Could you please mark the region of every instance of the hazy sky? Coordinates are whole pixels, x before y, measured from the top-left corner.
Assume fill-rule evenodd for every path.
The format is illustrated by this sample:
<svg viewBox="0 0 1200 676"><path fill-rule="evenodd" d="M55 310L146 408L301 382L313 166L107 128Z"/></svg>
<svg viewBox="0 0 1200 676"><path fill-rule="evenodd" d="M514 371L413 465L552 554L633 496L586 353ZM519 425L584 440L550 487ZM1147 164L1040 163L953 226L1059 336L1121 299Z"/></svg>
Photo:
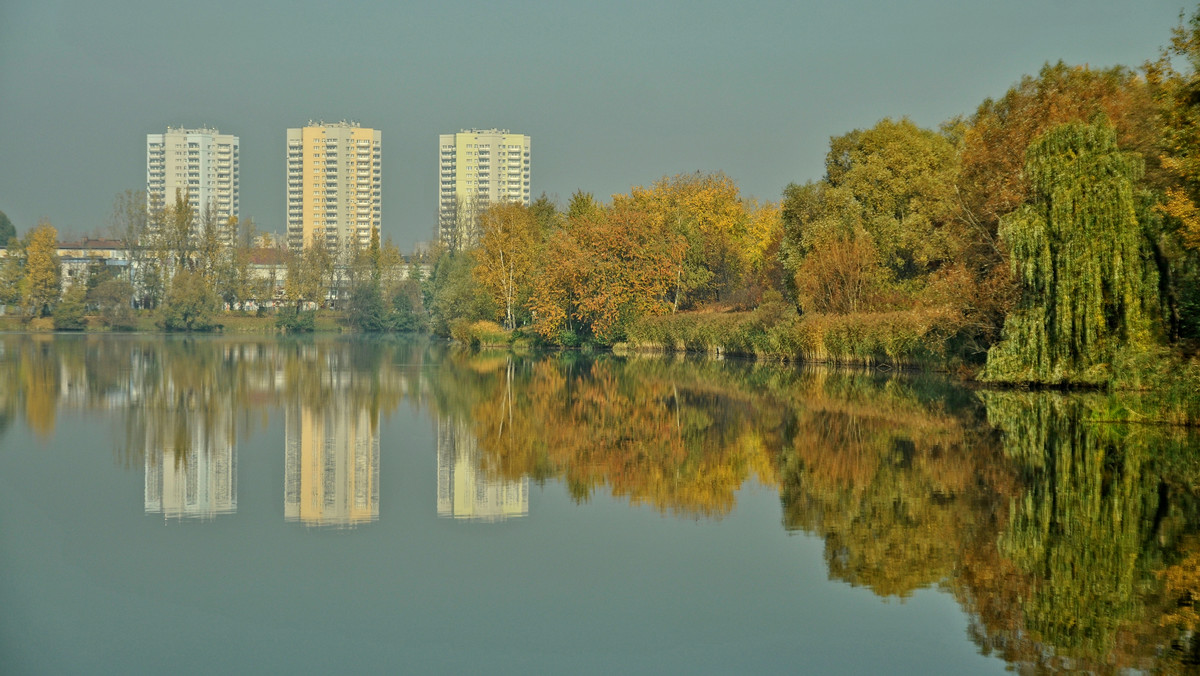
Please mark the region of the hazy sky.
<svg viewBox="0 0 1200 676"><path fill-rule="evenodd" d="M0 206L23 233L44 216L66 234L103 233L115 194L145 183L145 135L173 126L212 126L241 138L241 215L254 217L261 230L284 231L285 129L316 120L353 120L383 132L383 231L405 249L431 235L435 223L437 135L468 127L505 128L532 136L532 189L565 202L577 188L607 197L670 174L724 170L748 196L776 201L786 183L819 178L829 138L887 117L907 116L925 127L971 111L986 97L995 97L1047 61L1137 66L1154 56L1187 6L1178 0L967 1L601 2L228 2L0 0Z"/></svg>

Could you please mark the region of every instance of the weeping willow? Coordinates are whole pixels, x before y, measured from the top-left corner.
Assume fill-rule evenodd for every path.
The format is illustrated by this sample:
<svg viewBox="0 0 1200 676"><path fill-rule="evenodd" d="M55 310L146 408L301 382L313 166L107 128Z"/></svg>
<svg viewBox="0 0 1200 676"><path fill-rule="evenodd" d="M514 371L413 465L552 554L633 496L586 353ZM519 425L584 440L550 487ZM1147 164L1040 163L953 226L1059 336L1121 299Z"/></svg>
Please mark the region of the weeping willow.
<svg viewBox="0 0 1200 676"><path fill-rule="evenodd" d="M1112 361L1131 349L1135 351L1151 345L1151 313L1157 302L1157 276L1135 214L1134 185L1144 170L1139 157L1118 150L1114 129L1106 123L1088 124L1070 123L1053 128L1028 147L1025 171L1032 187L1033 201L1001 220L1000 234L1010 248L1012 270L1022 288L1022 300L1006 320L1002 341L990 349L984 379L996 382L1043 384L1102 384L1110 377Z"/></svg>

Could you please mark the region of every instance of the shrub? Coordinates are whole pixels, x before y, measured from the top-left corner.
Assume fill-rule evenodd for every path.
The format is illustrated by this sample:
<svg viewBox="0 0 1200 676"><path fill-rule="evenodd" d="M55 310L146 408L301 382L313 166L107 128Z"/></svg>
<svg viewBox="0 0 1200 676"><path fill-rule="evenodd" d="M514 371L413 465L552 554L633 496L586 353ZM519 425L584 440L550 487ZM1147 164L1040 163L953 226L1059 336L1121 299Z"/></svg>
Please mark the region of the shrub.
<svg viewBox="0 0 1200 676"><path fill-rule="evenodd" d="M306 333L314 331L316 311L312 310L303 311L295 306L290 305L278 312L276 319L276 327L286 333Z"/></svg>

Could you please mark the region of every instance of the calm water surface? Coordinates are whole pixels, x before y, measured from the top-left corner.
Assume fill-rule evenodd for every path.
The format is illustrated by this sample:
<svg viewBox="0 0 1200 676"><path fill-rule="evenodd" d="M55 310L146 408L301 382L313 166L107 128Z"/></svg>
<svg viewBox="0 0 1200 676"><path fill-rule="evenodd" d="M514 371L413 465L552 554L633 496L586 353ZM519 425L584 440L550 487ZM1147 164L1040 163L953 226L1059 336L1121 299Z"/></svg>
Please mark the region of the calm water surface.
<svg viewBox="0 0 1200 676"><path fill-rule="evenodd" d="M1200 597L1200 443L1185 430L1096 424L1104 403L1094 396L968 392L936 378L809 370L716 361L468 353L419 342L325 338L298 340L0 334L0 674L406 671L410 673L976 673L1063 670L1187 670L1200 662L1193 600Z"/></svg>

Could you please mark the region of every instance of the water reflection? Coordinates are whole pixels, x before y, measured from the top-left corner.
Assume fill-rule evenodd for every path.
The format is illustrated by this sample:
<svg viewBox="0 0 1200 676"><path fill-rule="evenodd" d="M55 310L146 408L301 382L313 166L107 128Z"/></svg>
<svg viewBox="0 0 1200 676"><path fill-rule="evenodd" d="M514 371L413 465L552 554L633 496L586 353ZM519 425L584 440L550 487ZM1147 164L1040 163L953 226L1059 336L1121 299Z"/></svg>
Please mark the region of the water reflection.
<svg viewBox="0 0 1200 676"><path fill-rule="evenodd" d="M292 405L287 410L284 506L285 520L314 525L352 526L377 520L379 515L379 434L377 413L364 408L354 408L336 396L323 407Z"/></svg>
<svg viewBox="0 0 1200 676"><path fill-rule="evenodd" d="M991 593L996 614L1013 618L994 628L983 645L1000 649L1008 660L1030 667L1095 671L1122 669L1174 671L1200 665L1194 609L1200 590L1196 572L1195 541L1200 512L1195 489L1200 483L1193 463L1200 445L1190 431L1172 427L1115 425L1100 422L1108 402L1098 395L984 393L989 420L1003 432L1005 454L1022 475L1025 490L1009 497L1009 521L999 534L997 548L1019 584L995 589L974 589L975 594Z"/></svg>
<svg viewBox="0 0 1200 676"><path fill-rule="evenodd" d="M442 517L475 521L492 522L526 516L529 511L529 482L527 476L515 481L489 477L487 472L480 467L481 457L479 443L466 422L440 419L438 423L437 450L437 514Z"/></svg>
<svg viewBox="0 0 1200 676"><path fill-rule="evenodd" d="M237 512L237 460L235 438L230 421L230 412L225 410L218 413L219 420L211 425L202 423L203 411L173 412L148 422L146 434L144 504L146 513L161 513L166 518L211 518L217 515ZM180 421L179 417L191 417L189 421Z"/></svg>
<svg viewBox="0 0 1200 676"><path fill-rule="evenodd" d="M1200 440L1181 428L1103 424L1109 400L1097 395L968 391L938 379L711 361L470 353L422 343L327 339L301 341L4 335L0 345L1 436L19 420L37 438L51 438L65 410L117 411L125 427L115 455L119 465L145 473L145 511L183 518L235 512L238 503L238 443L279 416L283 427L284 516L309 525L355 526L379 519L381 449L407 452L410 439L383 439L382 422L404 404L421 412L437 442L416 451L436 454L438 516L489 521L528 515L531 484L560 484L581 505L599 494L688 519L719 519L734 511L740 490L752 483L779 491L781 528L821 539L829 579L901 601L926 587L952 594L969 617L971 641L1024 673L1052 670L1182 672L1200 665L1197 604L1200 592ZM242 486L255 494L271 487Z"/></svg>

